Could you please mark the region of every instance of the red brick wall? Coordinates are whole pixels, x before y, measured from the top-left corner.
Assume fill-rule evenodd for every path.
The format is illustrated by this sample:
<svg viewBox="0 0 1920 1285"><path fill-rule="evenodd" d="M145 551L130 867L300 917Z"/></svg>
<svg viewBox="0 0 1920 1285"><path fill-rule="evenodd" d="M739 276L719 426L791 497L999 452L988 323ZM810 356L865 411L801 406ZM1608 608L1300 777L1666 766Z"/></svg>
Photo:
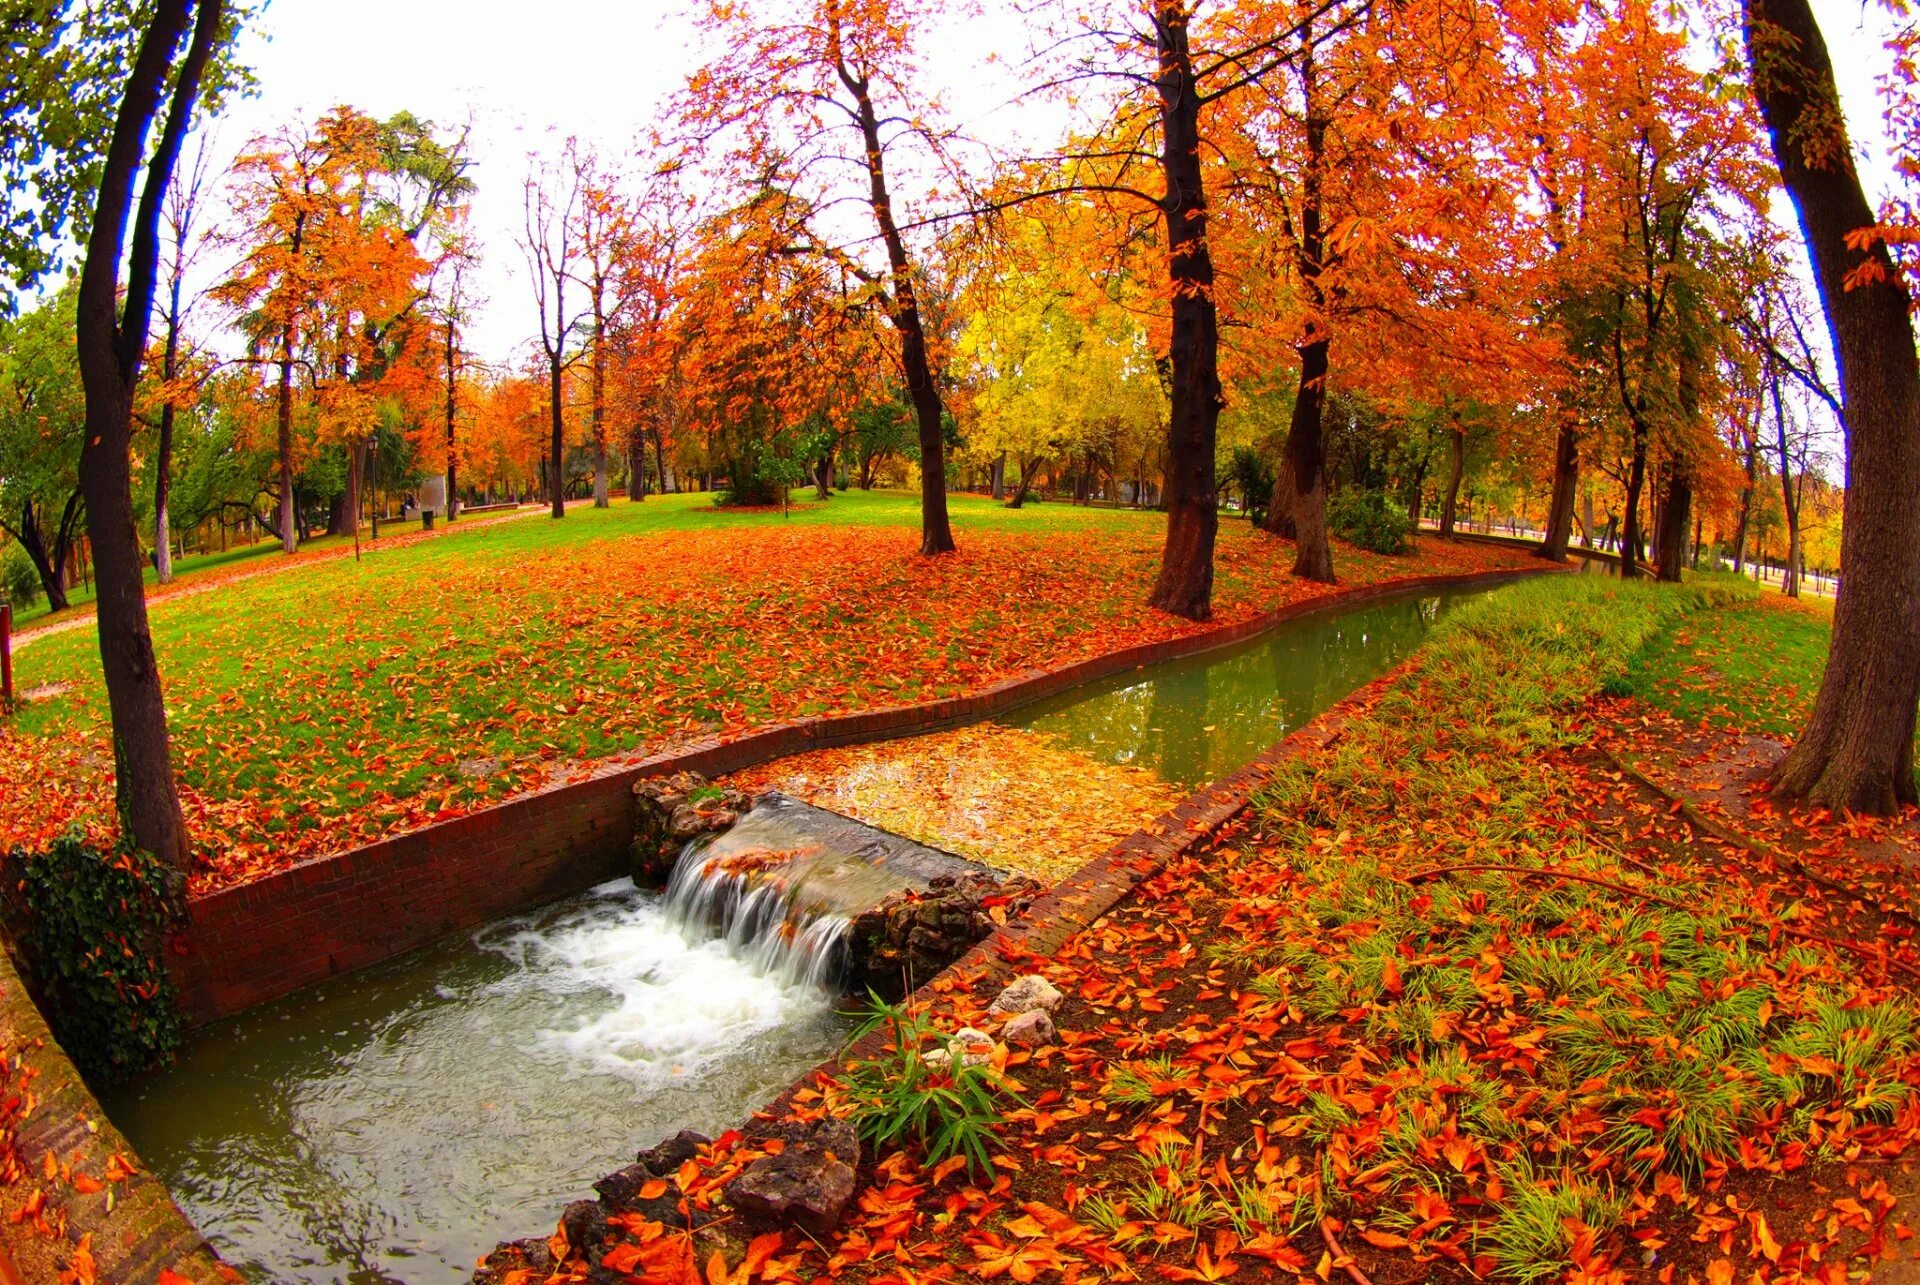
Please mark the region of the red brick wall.
<svg viewBox="0 0 1920 1285"><path fill-rule="evenodd" d="M1130 648L1073 665L1033 670L971 695L844 716L797 720L729 741L708 738L643 760L610 760L584 779L551 786L488 809L298 866L191 902L188 924L174 937L171 963L190 1022L204 1023L485 923L583 890L622 872L632 825L630 787L637 778L685 769L716 775L811 749L942 730L992 716L1100 677L1236 644L1287 621L1391 596L1503 581L1533 572L1529 569L1410 578L1343 591L1190 637Z"/></svg>

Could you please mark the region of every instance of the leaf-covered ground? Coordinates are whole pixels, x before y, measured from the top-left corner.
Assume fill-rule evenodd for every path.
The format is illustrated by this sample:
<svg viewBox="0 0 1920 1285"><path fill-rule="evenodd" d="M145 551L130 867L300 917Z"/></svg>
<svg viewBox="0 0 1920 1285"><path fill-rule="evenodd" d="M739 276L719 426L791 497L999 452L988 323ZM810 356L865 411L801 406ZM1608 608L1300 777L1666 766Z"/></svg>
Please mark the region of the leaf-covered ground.
<svg viewBox="0 0 1920 1285"><path fill-rule="evenodd" d="M1396 678L1349 704L1342 734L1286 763L1249 812L1202 850L1172 865L1050 959L1024 961L1065 991L1058 1047L1002 1056L1016 1086L991 1174L919 1166L909 1152L868 1159L858 1209L831 1239L760 1238L746 1263L713 1260L714 1240L631 1215L594 1257L620 1279L1094 1280L1611 1281L1845 1281L1913 1247L1895 1204L1920 1122L1920 1021L1912 924L1699 829L1594 747L1631 657L1675 625L1690 627L1725 601L1720 590L1676 590L1570 576L1510 588L1464 607ZM674 1180L691 1206L707 1206L755 1152L731 1135ZM937 1022L994 1029L993 987L960 979L932 997ZM574 1251L554 1279L584 1280L589 1264ZM840 1110L832 1083L800 1110Z"/></svg>
<svg viewBox="0 0 1920 1285"><path fill-rule="evenodd" d="M955 497L960 553L931 561L916 555L917 512L910 496L849 493L791 514L717 512L703 494L571 510L565 520L507 519L413 541L360 562L336 556L157 603L152 618L188 819L200 856L193 886L203 891L486 804L599 757L652 751L678 738L967 691L1014 674L1200 628L1143 606L1161 544L1160 515L1044 504L1014 512L979 498ZM92 631L75 630L40 639L19 655L21 688L51 687L62 694L25 705L0 732L0 842L37 844L73 822L102 828L111 812L112 760ZM1216 621L1232 621L1327 590L1287 575L1287 546L1235 522L1223 526L1215 591ZM1518 552L1427 540L1405 559L1338 550L1343 584L1528 563Z"/></svg>
<svg viewBox="0 0 1920 1285"><path fill-rule="evenodd" d="M985 722L951 732L797 755L733 776L729 782L751 792L774 789L1000 869L1053 884L1172 806L1186 793L1143 768L1101 762L1036 732Z"/></svg>

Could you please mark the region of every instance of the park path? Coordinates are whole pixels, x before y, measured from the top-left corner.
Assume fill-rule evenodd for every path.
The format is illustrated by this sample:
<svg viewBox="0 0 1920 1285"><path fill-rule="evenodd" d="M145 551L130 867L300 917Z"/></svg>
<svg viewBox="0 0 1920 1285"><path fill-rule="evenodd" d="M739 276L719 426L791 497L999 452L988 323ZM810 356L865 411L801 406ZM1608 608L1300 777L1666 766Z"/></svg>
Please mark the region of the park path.
<svg viewBox="0 0 1920 1285"><path fill-rule="evenodd" d="M227 575L210 573L166 586L151 586L146 598L150 607L226 588L236 584L327 563L357 553L354 546L345 545L320 551L273 558L268 564ZM507 512L478 517L436 527L433 531L415 531L378 544L370 542L357 550L362 556L408 547L420 541L463 532L478 527L545 514L549 511L544 503ZM95 618L94 604L88 603L76 608L65 618L24 629L13 636L12 647L16 653L35 641L85 626ZM570 507L592 500L568 501Z"/></svg>

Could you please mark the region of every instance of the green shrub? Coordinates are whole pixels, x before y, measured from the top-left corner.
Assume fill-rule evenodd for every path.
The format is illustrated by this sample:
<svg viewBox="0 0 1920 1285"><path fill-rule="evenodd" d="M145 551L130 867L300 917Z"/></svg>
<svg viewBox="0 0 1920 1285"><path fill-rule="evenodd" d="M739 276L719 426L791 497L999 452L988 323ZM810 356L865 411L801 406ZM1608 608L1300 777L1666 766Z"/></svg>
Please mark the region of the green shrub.
<svg viewBox="0 0 1920 1285"><path fill-rule="evenodd" d="M1353 544L1373 552L1388 555L1404 554L1410 548L1415 524L1404 508L1381 491L1350 488L1332 495L1328 507L1328 524L1333 533Z"/></svg>
<svg viewBox="0 0 1920 1285"><path fill-rule="evenodd" d="M1224 485L1240 491L1250 520L1256 525L1264 523L1275 484L1274 470L1257 451L1248 446L1236 447L1223 480Z"/></svg>
<svg viewBox="0 0 1920 1285"><path fill-rule="evenodd" d="M9 855L10 868L20 879L28 916L25 945L46 1001L46 1014L63 1048L87 1078L103 1084L117 1083L172 1055L184 1031L183 1017L162 954L166 930L175 917L174 872L150 854L124 850L100 851L72 832L39 853L16 848Z"/></svg>
<svg viewBox="0 0 1920 1285"><path fill-rule="evenodd" d="M0 557L0 598L16 608L28 606L40 596L41 587L38 574L26 552L16 543L9 543Z"/></svg>
<svg viewBox="0 0 1920 1285"><path fill-rule="evenodd" d="M956 1156L964 1157L970 1172L986 1173L991 1171L991 1149L1002 1115L995 1093L1006 1087L992 1067L932 1067L924 1059L922 1045L939 1034L924 1017L914 1014L905 1004L891 1005L873 995L867 1016L850 1038L850 1044L883 1027L888 1032L889 1048L881 1056L851 1064L841 1079L853 1108L851 1118L863 1142L879 1147L917 1144L927 1165L934 1165Z"/></svg>

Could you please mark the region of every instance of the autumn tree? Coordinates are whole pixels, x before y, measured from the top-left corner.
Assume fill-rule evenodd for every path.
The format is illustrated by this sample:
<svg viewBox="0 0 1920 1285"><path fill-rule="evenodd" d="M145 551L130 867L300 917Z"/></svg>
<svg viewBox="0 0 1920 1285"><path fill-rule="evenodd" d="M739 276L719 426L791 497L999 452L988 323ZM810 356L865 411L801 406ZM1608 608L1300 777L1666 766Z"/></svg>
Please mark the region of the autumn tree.
<svg viewBox="0 0 1920 1285"><path fill-rule="evenodd" d="M1837 810L1886 813L1920 800L1914 777L1913 744L1920 691L1920 528L1913 497L1920 492L1920 369L1910 317L1911 301L1855 171L1829 52L1807 0L1746 0L1745 34L1754 91L1785 187L1794 204L1833 343L1844 410L1847 457L1839 587L1828 663L1808 722L1771 779L1776 792Z"/></svg>
<svg viewBox="0 0 1920 1285"><path fill-rule="evenodd" d="M84 527L84 510L77 468L86 411L74 336L77 287L71 283L37 309L0 323L0 527L18 543L37 573L51 612L66 610L69 567Z"/></svg>
<svg viewBox="0 0 1920 1285"><path fill-rule="evenodd" d="M76 308L77 347L86 404L86 427L78 468L94 551L97 598L96 620L114 744L116 807L128 841L184 871L188 845L172 767L164 699L147 621L143 564L132 504L132 407L148 336L158 266L160 216L179 152L204 89L218 90L228 73L214 64L234 33L222 0L158 0L125 28L130 57L101 79L93 76L57 92L67 95L55 109L43 100L41 112L72 121L78 102L114 103L104 152L62 158L64 181L41 185L41 195L57 206L56 221L75 207L91 210ZM72 28L49 21L23 59L15 49L13 86L36 83L33 72L51 64L73 69L69 52L58 45ZM30 279L40 265L14 261ZM159 135L149 143L155 119L161 120ZM11 103L5 117L17 124Z"/></svg>
<svg viewBox="0 0 1920 1285"><path fill-rule="evenodd" d="M570 294L569 287L576 287L584 265L579 224L587 197L584 189L589 167L578 141L568 137L555 160L536 160L524 184L521 245L540 318L538 339L547 374L550 442L547 475L551 514L556 520L565 516L565 385L567 373L581 357L579 332L586 311L580 293Z"/></svg>
<svg viewBox="0 0 1920 1285"><path fill-rule="evenodd" d="M158 584L168 584L172 578L172 540L169 506L172 484L175 428L180 408L192 395L194 381L187 378L182 347L190 300L186 282L208 242L199 217L210 177L207 144L203 135L185 179L170 186L163 216L163 259L161 286L156 302L160 310L161 333L158 371L159 381L155 452L154 510L154 562Z"/></svg>
<svg viewBox="0 0 1920 1285"><path fill-rule="evenodd" d="M868 287L881 301L898 337L900 369L917 417L921 482L922 552L933 556L955 548L947 508L944 406L922 300L922 276L894 188L903 159L947 169L951 134L936 123L938 106L922 87L915 42L929 23L933 7L924 0L765 0L710 8L709 30L726 46L720 57L691 78L685 111L703 146L731 145L734 164L758 172L771 165L808 190L795 192L813 206L857 198L868 208L884 258L884 269L861 269Z"/></svg>

